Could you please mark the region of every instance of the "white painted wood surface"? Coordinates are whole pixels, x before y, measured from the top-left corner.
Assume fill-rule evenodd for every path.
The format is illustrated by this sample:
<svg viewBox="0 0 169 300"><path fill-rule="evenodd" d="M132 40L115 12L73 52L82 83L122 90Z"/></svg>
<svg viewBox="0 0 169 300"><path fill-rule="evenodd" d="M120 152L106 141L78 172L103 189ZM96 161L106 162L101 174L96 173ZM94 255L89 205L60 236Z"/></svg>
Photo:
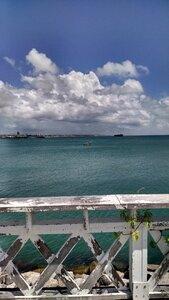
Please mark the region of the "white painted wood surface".
<svg viewBox="0 0 169 300"><path fill-rule="evenodd" d="M121 209L128 208L126 209L157 208L169 208L169 194L152 194L148 195L140 194L135 195L114 195L92 196L80 196L50 197L46 197L24 198L0 198L0 212L22 212L41 211L76 210L80 210L84 209L91 210L104 210Z"/></svg>

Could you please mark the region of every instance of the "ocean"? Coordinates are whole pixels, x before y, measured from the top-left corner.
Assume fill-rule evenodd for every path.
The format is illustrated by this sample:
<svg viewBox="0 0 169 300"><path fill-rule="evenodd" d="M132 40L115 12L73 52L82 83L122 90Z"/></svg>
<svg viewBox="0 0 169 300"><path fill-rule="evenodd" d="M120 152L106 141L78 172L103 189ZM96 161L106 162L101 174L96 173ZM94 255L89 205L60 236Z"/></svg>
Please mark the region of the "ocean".
<svg viewBox="0 0 169 300"><path fill-rule="evenodd" d="M10 139L0 139L0 197L21 197L52 196L81 195L131 194L143 193L148 194L169 193L169 136L126 136L122 137L70 137L48 138ZM91 259L88 250L81 240L81 244L75 249L77 261L79 264L83 255L86 261ZM35 250L29 242L26 248L27 254L34 263ZM8 248L13 238L1 237L2 248ZM108 247L109 234L99 239L104 248ZM151 257L159 257L158 249L156 249L151 252ZM55 246L50 242L51 249L56 252L59 245ZM12 218L12 215L8 216L0 214L0 218ZM39 256L39 264L42 264L42 258ZM22 249L20 254L18 260L22 255ZM71 256L68 260L72 260Z"/></svg>

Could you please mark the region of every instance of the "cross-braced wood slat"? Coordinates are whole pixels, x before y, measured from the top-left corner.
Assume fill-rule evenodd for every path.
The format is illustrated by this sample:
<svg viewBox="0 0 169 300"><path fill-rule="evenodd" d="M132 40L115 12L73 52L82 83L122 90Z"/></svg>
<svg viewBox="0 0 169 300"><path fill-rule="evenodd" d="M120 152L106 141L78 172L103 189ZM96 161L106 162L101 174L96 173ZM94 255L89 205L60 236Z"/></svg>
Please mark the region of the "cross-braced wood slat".
<svg viewBox="0 0 169 300"><path fill-rule="evenodd" d="M20 239L16 239L12 245L11 248L14 249L14 253L15 254L11 255L11 250L9 249L6 254L2 249L0 249L1 255L1 272L4 271L9 275L11 279L18 287L25 296L30 289L30 287L29 285L20 273L18 269L14 264L10 258L14 258L22 247L25 242L21 243L21 240L18 244L18 240Z"/></svg>
<svg viewBox="0 0 169 300"><path fill-rule="evenodd" d="M94 269L86 280L82 285L81 287L81 291L86 294L88 294L101 276L103 271L105 270L106 272L106 267L110 266L109 265L109 262L113 260L116 256L127 241L129 237L129 236L121 234L119 238L115 241L99 262L95 269Z"/></svg>
<svg viewBox="0 0 169 300"><path fill-rule="evenodd" d="M149 285L149 290L151 293L155 289L162 278L167 272L169 268L169 252L168 254L169 249L167 244L165 241L164 237L162 236L160 231L150 231L151 235L164 256L164 258L159 266L148 281Z"/></svg>
<svg viewBox="0 0 169 300"><path fill-rule="evenodd" d="M93 254L98 261L104 254L104 252L100 246L97 240L96 240L92 234L85 232L84 232L82 236L84 240Z"/></svg>
<svg viewBox="0 0 169 300"><path fill-rule="evenodd" d="M97 261L100 261L105 254L104 252L97 241L90 232L90 227L89 214L90 213L86 210L83 211L84 223L84 228L85 230L83 234L83 238L89 247L95 257ZM118 288L126 286L125 285L125 284L117 272L114 267L110 262L109 265L109 271L107 267L107 273L112 274L114 279L113 281L114 285Z"/></svg>
<svg viewBox="0 0 169 300"><path fill-rule="evenodd" d="M42 273L41 274L39 279L35 284L32 290L32 294L38 294L41 290L45 284L49 279L52 275L52 274L56 272L68 255L76 245L80 238L80 236L73 236L72 234L58 252L49 263Z"/></svg>
<svg viewBox="0 0 169 300"><path fill-rule="evenodd" d="M23 247L27 241L28 240L23 237L19 236L20 237L17 237L13 243L9 248L6 253L1 250L1 251L3 254L2 256L1 254L0 261L0 268L3 268L0 270L4 271L10 261L14 259L19 252Z"/></svg>
<svg viewBox="0 0 169 300"><path fill-rule="evenodd" d="M53 262L54 258L59 255L60 249L58 253L59 254L53 254L52 252L48 246L43 240L42 237L35 235L31 239L33 243L45 259L48 264ZM53 274L51 274L50 278L56 274L63 282L70 292L71 292L71 289L76 288L80 289L79 288L79 287L75 282L68 272L66 271L61 263L58 271L58 267ZM45 284L48 280L47 278L43 285L39 290L38 292L39 294L41 290ZM32 294L34 293L34 289L32 289ZM38 284L38 280L37 282L34 284Z"/></svg>
<svg viewBox="0 0 169 300"><path fill-rule="evenodd" d="M33 235L31 239L33 243L46 260L48 264L53 262L53 260L59 253L56 255L52 253L52 252L47 245L43 240L42 237L37 236ZM50 278L55 274L61 279L70 292L71 294L71 290L76 289L80 290L80 288L69 274L61 263L58 271L58 267L53 274L51 274ZM47 281L43 283L43 287L48 280L47 278ZM34 293L34 289L32 289L32 294ZM39 289L38 293L42 290L40 289ZM34 283L37 284L38 282Z"/></svg>
<svg viewBox="0 0 169 300"><path fill-rule="evenodd" d="M48 264L51 260L52 262L55 257L55 253L54 255L51 250L44 240L38 235L33 235L32 237L31 235L31 240L33 244L44 258Z"/></svg>
<svg viewBox="0 0 169 300"><path fill-rule="evenodd" d="M18 269L13 263L12 260L8 265L5 270L6 270L6 271L10 277L11 279L25 296L29 294L30 288L30 286L23 277L20 273Z"/></svg>
<svg viewBox="0 0 169 300"><path fill-rule="evenodd" d="M98 262L103 258L105 254L103 250L101 248L99 244L93 236L92 234L85 232L85 234L83 234L83 238L88 245L91 250L97 261ZM125 285L125 284L121 278L118 274L113 265L109 261L109 268L107 268L107 272L104 272L109 274L107 275L112 275L114 280L113 281L114 285L118 288L126 286Z"/></svg>
<svg viewBox="0 0 169 300"><path fill-rule="evenodd" d="M80 287L79 286L67 271L64 267L63 267L61 271L61 274L59 274L60 279L62 280L68 289L71 294L74 294L75 291L80 290Z"/></svg>
<svg viewBox="0 0 169 300"><path fill-rule="evenodd" d="M155 289L159 282L166 273L168 271L169 267L169 254L167 254L162 261L160 265L157 269L153 274L149 280L149 291L153 291Z"/></svg>

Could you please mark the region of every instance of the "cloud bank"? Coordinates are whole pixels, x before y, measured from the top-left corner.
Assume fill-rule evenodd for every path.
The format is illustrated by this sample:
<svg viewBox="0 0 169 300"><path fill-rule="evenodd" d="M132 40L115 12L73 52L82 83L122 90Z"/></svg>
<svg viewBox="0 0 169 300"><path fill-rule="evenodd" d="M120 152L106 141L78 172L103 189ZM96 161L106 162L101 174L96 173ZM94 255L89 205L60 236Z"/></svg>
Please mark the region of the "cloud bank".
<svg viewBox="0 0 169 300"><path fill-rule="evenodd" d="M22 88L17 88L0 81L0 122L1 132L16 132L16 130L23 132L34 132L70 134L70 133L83 134L87 134L91 133L98 134L113 134L117 132L123 132L127 134L155 134L166 133L169 129L168 114L169 116L169 96L158 101L147 96L140 81L127 77L121 85L114 83L108 86L104 86L100 81L98 75L92 71L87 74L80 72L72 71L66 74L59 74L59 68L44 53L39 53L36 49L32 49L25 58L33 68L33 72L22 76L21 79L23 86ZM131 68L129 77L137 71Z"/></svg>

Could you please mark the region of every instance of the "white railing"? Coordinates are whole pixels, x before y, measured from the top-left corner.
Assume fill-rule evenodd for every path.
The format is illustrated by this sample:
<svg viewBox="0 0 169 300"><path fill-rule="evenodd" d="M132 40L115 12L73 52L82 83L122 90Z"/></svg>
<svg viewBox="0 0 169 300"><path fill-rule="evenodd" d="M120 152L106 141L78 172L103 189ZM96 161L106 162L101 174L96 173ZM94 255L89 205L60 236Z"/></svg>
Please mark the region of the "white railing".
<svg viewBox="0 0 169 300"><path fill-rule="evenodd" d="M169 217L163 218L160 214L157 218L150 214L149 209L169 209L169 194L159 195L122 195L59 197L31 198L0 198L0 213L18 213L23 212L25 215L25 220L12 218L5 221L0 221L0 235L11 236L15 237L14 241L7 251L0 249L0 259L1 275L7 273L11 279L17 286L18 290L1 289L0 294L0 299L97 299L130 299L131 297L135 300L154 298L169 298L166 286L163 291L157 288L159 282L169 269L169 247L161 232L169 229ZM87 277L83 283L78 284L64 266L64 261L78 243L80 239L83 239L93 254L97 263L95 267ZM18 268L14 261L21 249L24 250L24 246L29 239L44 258L47 264L34 284L30 285ZM147 242L148 232L164 256L163 260L149 280L147 280L147 260L148 244ZM128 287L113 266L113 261L128 240L129 242L129 285ZM55 239L62 234L68 234L68 239L61 247L57 254L52 253L50 248L43 238L45 234L51 235L51 238ZM70 219L66 218L56 219L45 219L45 213L56 211L83 211L82 218ZM112 233L116 233L116 238L112 243L108 250L104 252L93 234L96 233ZM60 292L53 288L51 294L45 292L44 286L53 275L58 276L65 286L64 293ZM121 210L123 214L111 217L105 218L90 217L90 211L97 210ZM112 279L115 287L105 287L99 288L96 284L103 274L109 275ZM38 219L35 212L42 212L44 215L44 219ZM144 210L140 216L138 212L144 208Z"/></svg>

